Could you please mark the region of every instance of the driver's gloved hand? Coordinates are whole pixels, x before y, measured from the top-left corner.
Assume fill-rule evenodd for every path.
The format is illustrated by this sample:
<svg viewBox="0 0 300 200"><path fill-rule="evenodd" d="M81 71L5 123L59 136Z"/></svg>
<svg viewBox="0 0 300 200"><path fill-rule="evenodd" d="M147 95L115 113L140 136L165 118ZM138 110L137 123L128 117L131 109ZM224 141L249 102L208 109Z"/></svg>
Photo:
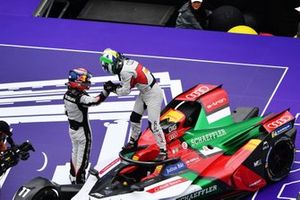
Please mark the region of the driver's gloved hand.
<svg viewBox="0 0 300 200"><path fill-rule="evenodd" d="M105 82L103 86L106 91L109 92L116 92L116 90L119 86L120 88L120 84L116 84L111 81L106 81L108 82Z"/></svg>

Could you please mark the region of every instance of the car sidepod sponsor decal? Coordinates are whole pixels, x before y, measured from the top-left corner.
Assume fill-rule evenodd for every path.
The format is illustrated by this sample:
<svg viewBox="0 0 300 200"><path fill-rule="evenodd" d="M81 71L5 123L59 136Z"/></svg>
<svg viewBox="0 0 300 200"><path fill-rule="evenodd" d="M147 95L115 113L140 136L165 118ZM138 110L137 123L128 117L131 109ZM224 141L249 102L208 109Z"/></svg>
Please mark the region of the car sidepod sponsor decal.
<svg viewBox="0 0 300 200"><path fill-rule="evenodd" d="M218 186L217 185L213 185L208 187L207 187L189 194L186 195L182 197L175 199L178 200L188 200L199 199L200 197L208 195L217 191L218 190Z"/></svg>
<svg viewBox="0 0 300 200"><path fill-rule="evenodd" d="M215 131L199 136L200 137L196 137L192 139L191 140L191 145L193 148L197 148L198 146L199 145L205 142L207 142L213 140L214 140L227 134L228 133L224 130L226 129L220 129Z"/></svg>
<svg viewBox="0 0 300 200"><path fill-rule="evenodd" d="M149 188L145 188L146 190L146 192L151 193L156 193L169 188L171 187L185 182L189 180L186 179L181 177L175 176L177 177L173 177L158 183L148 187Z"/></svg>
<svg viewBox="0 0 300 200"><path fill-rule="evenodd" d="M203 95L203 97L201 97L201 102L207 114L210 114L219 110L222 108L226 107L229 105L229 101L227 93L224 89L220 88L218 88L210 92L210 95Z"/></svg>
<svg viewBox="0 0 300 200"><path fill-rule="evenodd" d="M293 126L291 122L290 122L286 124L285 124L280 127L276 129L272 132L272 137L274 137L281 134L282 133L287 131L291 129Z"/></svg>
<svg viewBox="0 0 300 200"><path fill-rule="evenodd" d="M180 172L181 171L182 171L187 168L185 164L181 161L178 162L174 164L169 165L164 169L163 174L164 176L168 176L176 174Z"/></svg>

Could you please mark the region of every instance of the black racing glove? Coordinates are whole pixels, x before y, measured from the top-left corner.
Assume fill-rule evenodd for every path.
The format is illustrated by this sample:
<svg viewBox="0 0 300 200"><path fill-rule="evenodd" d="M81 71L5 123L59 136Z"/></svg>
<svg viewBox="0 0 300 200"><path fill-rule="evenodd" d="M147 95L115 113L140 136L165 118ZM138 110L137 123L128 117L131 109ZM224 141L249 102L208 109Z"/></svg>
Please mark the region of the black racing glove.
<svg viewBox="0 0 300 200"><path fill-rule="evenodd" d="M117 88L120 87L120 84L116 84L111 81L106 81L108 82L105 82L103 86L104 87L104 91L105 90L108 92L114 92L115 93Z"/></svg>

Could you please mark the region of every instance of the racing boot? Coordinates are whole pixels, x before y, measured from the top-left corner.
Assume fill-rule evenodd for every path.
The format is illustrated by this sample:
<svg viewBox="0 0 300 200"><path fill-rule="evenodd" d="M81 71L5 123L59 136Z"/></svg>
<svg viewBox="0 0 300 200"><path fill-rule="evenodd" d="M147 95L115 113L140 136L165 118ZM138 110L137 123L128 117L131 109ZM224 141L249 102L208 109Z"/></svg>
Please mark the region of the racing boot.
<svg viewBox="0 0 300 200"><path fill-rule="evenodd" d="M159 161L157 162L162 161L168 159L167 151L164 149L160 149L160 151L158 155L155 160L155 161Z"/></svg>
<svg viewBox="0 0 300 200"><path fill-rule="evenodd" d="M122 147L122 150L129 151L133 151L137 149L138 144L137 140L135 140L131 137L129 142Z"/></svg>
<svg viewBox="0 0 300 200"><path fill-rule="evenodd" d="M69 179L71 183L72 184L76 184L76 177L71 175L70 173L69 175Z"/></svg>
<svg viewBox="0 0 300 200"><path fill-rule="evenodd" d="M69 179L71 183L72 184L76 184L76 174L74 165L72 161L72 158L70 161L70 168Z"/></svg>

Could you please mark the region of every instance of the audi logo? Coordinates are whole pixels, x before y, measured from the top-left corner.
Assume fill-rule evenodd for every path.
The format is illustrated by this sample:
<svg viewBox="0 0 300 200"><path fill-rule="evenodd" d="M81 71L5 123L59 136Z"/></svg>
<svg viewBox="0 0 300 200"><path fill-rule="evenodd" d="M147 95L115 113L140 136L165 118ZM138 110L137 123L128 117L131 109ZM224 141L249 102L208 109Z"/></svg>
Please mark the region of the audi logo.
<svg viewBox="0 0 300 200"><path fill-rule="evenodd" d="M282 116L278 119L268 124L267 123L267 127L271 129L275 129L279 127L292 119L291 116L287 115L283 116Z"/></svg>
<svg viewBox="0 0 300 200"><path fill-rule="evenodd" d="M187 95L186 96L187 99L194 99L209 91L210 89L206 86L202 86L196 89L196 90L192 92Z"/></svg>

